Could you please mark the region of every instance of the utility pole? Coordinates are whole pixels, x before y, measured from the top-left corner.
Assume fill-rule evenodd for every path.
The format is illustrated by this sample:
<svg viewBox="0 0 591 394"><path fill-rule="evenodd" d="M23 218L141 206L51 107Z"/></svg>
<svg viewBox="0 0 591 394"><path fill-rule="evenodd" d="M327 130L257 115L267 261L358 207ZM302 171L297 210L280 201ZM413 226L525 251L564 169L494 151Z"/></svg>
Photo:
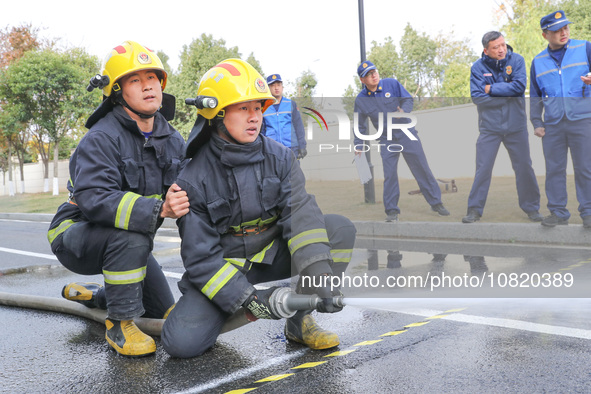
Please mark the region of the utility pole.
<svg viewBox="0 0 591 394"><path fill-rule="evenodd" d="M365 152L371 175L371 179L366 183L364 185L364 189L365 203L375 204L375 195L374 174L374 170L373 165L371 161L371 156L370 149ZM365 38L364 17L364 4L363 0L358 0L359 18L360 51L361 57L361 62L364 62L366 59Z"/></svg>

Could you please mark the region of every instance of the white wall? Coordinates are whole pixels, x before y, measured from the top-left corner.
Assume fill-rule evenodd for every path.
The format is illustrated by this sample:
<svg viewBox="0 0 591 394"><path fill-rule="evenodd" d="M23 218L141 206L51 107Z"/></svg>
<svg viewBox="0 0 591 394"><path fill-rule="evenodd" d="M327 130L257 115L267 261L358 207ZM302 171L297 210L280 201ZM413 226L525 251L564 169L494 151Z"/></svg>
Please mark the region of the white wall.
<svg viewBox="0 0 591 394"><path fill-rule="evenodd" d="M24 165L24 193L40 193L44 191L43 167L42 163L30 163ZM68 160L61 160L58 164L58 178L60 193L67 192L66 185L69 178ZM18 164L13 164L13 186L16 193L22 193L20 169ZM8 172L0 172L0 196L9 195L9 176ZM52 192L53 178L53 161L49 165L49 192Z"/></svg>

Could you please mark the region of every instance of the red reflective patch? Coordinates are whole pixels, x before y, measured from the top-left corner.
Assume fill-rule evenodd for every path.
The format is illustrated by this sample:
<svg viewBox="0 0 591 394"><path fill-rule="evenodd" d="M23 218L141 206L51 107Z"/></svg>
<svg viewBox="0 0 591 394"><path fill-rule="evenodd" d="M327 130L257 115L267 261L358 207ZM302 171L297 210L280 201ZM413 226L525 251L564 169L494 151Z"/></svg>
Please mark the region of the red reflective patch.
<svg viewBox="0 0 591 394"><path fill-rule="evenodd" d="M241 74L233 65L226 63L221 63L216 66L216 67L220 67L225 69L230 72L231 75L234 76L240 76Z"/></svg>
<svg viewBox="0 0 591 394"><path fill-rule="evenodd" d="M121 45L114 48L114 50L115 50L120 54L124 54L126 51L126 49L122 46Z"/></svg>
<svg viewBox="0 0 591 394"><path fill-rule="evenodd" d="M153 50L147 47L144 47L151 52L155 52Z"/></svg>

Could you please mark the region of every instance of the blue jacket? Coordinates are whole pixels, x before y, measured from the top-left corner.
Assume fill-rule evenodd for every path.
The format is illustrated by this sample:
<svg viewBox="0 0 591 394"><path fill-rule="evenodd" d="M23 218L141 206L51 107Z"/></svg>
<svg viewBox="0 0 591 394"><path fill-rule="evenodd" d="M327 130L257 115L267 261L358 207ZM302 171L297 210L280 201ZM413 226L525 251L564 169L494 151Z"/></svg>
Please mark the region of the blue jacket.
<svg viewBox="0 0 591 394"><path fill-rule="evenodd" d="M186 272L184 278L223 310L229 313L236 311L255 289L245 276L252 264L272 264L279 248L287 246L291 254L294 270L300 272L315 263L331 259L330 248L323 215L312 196L306 192L304 175L290 149L262 135L253 142L245 145L230 144L219 137L215 131L209 130L210 138L206 139L207 131L194 130L187 143L192 159L178 177L177 184L189 194L190 212L177 221L182 240L181 253ZM265 230L245 236L237 236L233 234L246 228L259 228Z"/></svg>
<svg viewBox="0 0 591 394"><path fill-rule="evenodd" d="M294 150L299 149L305 149L307 145L305 138L304 126L295 101L283 96L281 102L270 106L264 113L264 126L261 131L262 134Z"/></svg>
<svg viewBox="0 0 591 394"><path fill-rule="evenodd" d="M523 131L527 130L527 122L524 93L526 88L527 77L524 58L520 54L516 54L508 44L507 56L501 60L493 59L484 54L471 67L470 83L472 100L477 106L479 117L479 129L501 133ZM485 85L490 85L489 93L485 92Z"/></svg>
<svg viewBox="0 0 591 394"><path fill-rule="evenodd" d="M363 90L359 93L355 101L354 112L358 114L358 127L360 134L368 135L368 128L367 119L369 118L376 130L379 130L380 114L383 122L383 132L378 141L383 143L387 143L387 136L386 129L388 112L398 112L400 107L406 113L410 113L414 107L413 98L403 86L395 78L385 78L380 80L379 84L375 92L371 92L364 86ZM409 119L402 118L400 119L394 119L393 122L399 124L410 123ZM361 139L355 136L355 145L364 144ZM401 135L404 133L400 130L395 130L394 133ZM408 129L414 132L414 128Z"/></svg>
<svg viewBox="0 0 591 394"><path fill-rule="evenodd" d="M163 221L159 216L165 193L175 181L178 174L186 162L183 158L184 138L167 122L162 114L157 113L154 119L153 135L147 140L137 126L136 122L129 117L122 107L118 105L90 128L78 145L69 162L70 178L67 186L70 193L70 201L60 206L50 225L48 236L50 243L76 221L86 221L110 227L152 235Z"/></svg>
<svg viewBox="0 0 591 394"><path fill-rule="evenodd" d="M579 77L585 75L590 71L591 57L591 42L579 40L570 40L564 47L556 51L552 51L548 47L533 59L530 74L530 93L531 99L530 118L534 127L542 127L546 124L556 124L564 117L574 121L591 117L591 105L591 86L586 86Z"/></svg>

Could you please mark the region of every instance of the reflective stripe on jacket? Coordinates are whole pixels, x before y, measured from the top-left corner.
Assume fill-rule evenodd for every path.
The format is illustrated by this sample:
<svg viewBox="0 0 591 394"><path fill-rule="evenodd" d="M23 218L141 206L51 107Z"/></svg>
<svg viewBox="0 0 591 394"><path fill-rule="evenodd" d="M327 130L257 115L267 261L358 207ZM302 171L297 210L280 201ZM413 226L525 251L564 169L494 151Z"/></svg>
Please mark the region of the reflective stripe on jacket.
<svg viewBox="0 0 591 394"><path fill-rule="evenodd" d="M154 119L154 128L152 136L147 140L138 128L136 122L130 118L121 106L116 106L113 110L91 127L81 141L70 159L70 179L68 183L68 189L75 204L65 203L60 206L51 223L48 238L50 243L65 230L64 224L80 221L88 221L108 227L113 227L148 234L154 233L162 221L159 216L163 196L176 179L185 162L182 156L184 141L181 135L171 127L161 114L157 113Z"/></svg>
<svg viewBox="0 0 591 394"><path fill-rule="evenodd" d="M591 93L591 87L585 86L580 77L585 75L590 71L590 67L587 49L587 41L577 40L569 40L561 64L557 64L556 60L552 57L547 48L534 58L532 64L535 74L534 78L538 88L537 92L532 91L532 122L537 114L533 107L538 104L540 100L533 97L540 97L543 103L545 124L557 124L564 116L573 121L591 117L590 101Z"/></svg>
<svg viewBox="0 0 591 394"><path fill-rule="evenodd" d="M299 272L313 263L332 258L324 224L324 217L313 197L306 193L304 185L304 176L290 149L262 135L254 143L243 145L229 144L214 134L197 152L179 176L177 183L189 196L190 212L178 221L182 242L181 253L189 281L222 309L230 313L234 312L255 289L244 276L252 264L272 264L281 244L288 244L295 269ZM236 228L252 225L268 226L265 230L244 236L235 236Z"/></svg>

